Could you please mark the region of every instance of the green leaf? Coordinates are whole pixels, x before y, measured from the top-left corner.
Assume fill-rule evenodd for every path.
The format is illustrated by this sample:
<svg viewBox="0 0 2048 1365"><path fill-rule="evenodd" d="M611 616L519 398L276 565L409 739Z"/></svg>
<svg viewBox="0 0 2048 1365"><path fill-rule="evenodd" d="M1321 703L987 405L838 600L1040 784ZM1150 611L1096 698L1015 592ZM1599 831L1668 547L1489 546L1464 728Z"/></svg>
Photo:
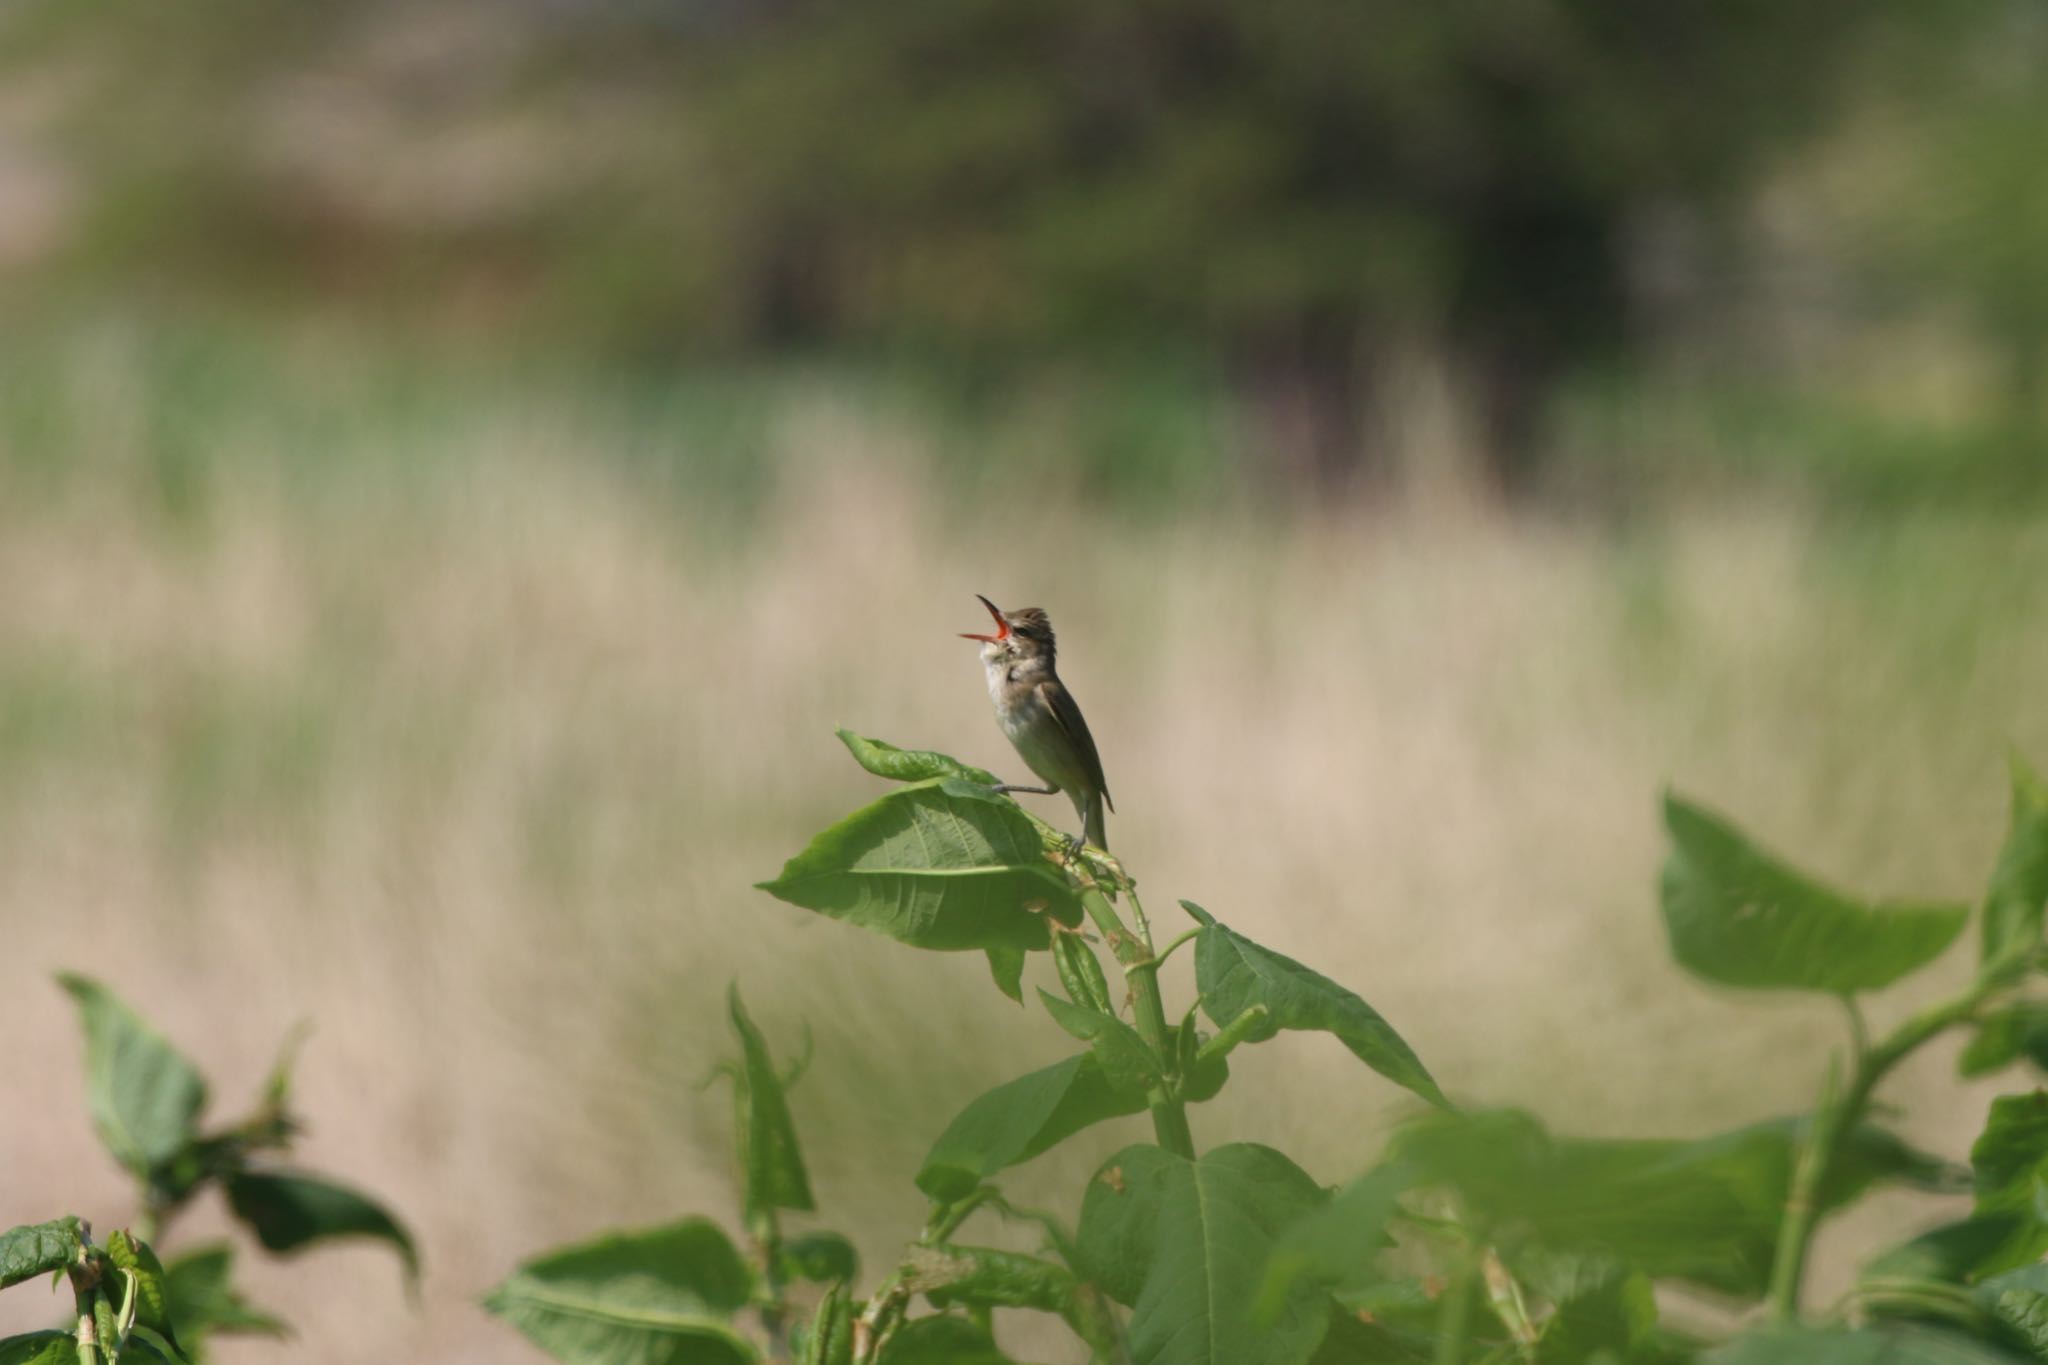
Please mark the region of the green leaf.
<svg viewBox="0 0 2048 1365"><path fill-rule="evenodd" d="M1738 1338L1705 1354L1702 1365L2012 1365L2022 1359L1960 1334L1915 1326L1858 1329L1784 1326L1761 1329Z"/></svg>
<svg viewBox="0 0 2048 1365"><path fill-rule="evenodd" d="M194 1139L194 1123L206 1100L206 1086L198 1071L161 1036L104 987L80 974L61 974L58 980L79 1005L85 1033L89 1101L97 1129L112 1155L133 1174L146 1177L154 1167L171 1159Z"/></svg>
<svg viewBox="0 0 2048 1365"><path fill-rule="evenodd" d="M1068 1002L1041 989L1038 996L1051 1019L1072 1036L1088 1044L1103 1073L1112 1086L1140 1097L1166 1082L1156 1057L1133 1027L1117 1018Z"/></svg>
<svg viewBox="0 0 2048 1365"><path fill-rule="evenodd" d="M1201 1056L1201 1049L1209 1037L1196 1027L1192 1010L1175 1031L1174 1043L1181 1084L1181 1098L1188 1103L1206 1102L1220 1092L1229 1077L1228 1057L1221 1055Z"/></svg>
<svg viewBox="0 0 2048 1365"><path fill-rule="evenodd" d="M1250 1043L1268 1040L1282 1030L1316 1030L1331 1033L1371 1069L1436 1105L1448 1107L1448 1102L1417 1056L1387 1022L1361 998L1296 961L1266 949L1233 932L1191 901L1181 903L1203 926L1196 945L1196 974L1203 1012L1219 1027L1228 1025L1253 1005L1264 1005L1269 1012L1267 1021L1246 1038Z"/></svg>
<svg viewBox="0 0 2048 1365"><path fill-rule="evenodd" d="M76 1365L79 1359L75 1340L69 1332L51 1330L34 1332L0 1339L0 1365Z"/></svg>
<svg viewBox="0 0 2048 1365"><path fill-rule="evenodd" d="M2025 1344L2036 1359L2048 1359L2048 1266L2034 1264L1992 1277L1977 1285L1974 1292L1977 1299L2004 1328Z"/></svg>
<svg viewBox="0 0 2048 1365"><path fill-rule="evenodd" d="M833 1283L820 1302L810 1323L798 1357L800 1365L852 1365L853 1317L843 1284Z"/></svg>
<svg viewBox="0 0 2048 1365"><path fill-rule="evenodd" d="M749 1301L752 1275L725 1234L709 1220L695 1218L674 1224L607 1235L531 1259L488 1295L483 1305L558 1359L576 1365L592 1362L629 1362L633 1365L742 1365L757 1358L754 1349L727 1324Z"/></svg>
<svg viewBox="0 0 2048 1365"><path fill-rule="evenodd" d="M1115 1014L1115 1006L1109 992L1105 975L1093 948L1083 934L1057 933L1053 937L1052 953L1059 978L1071 1001L1076 1005L1092 1009L1103 1014Z"/></svg>
<svg viewBox="0 0 2048 1365"><path fill-rule="evenodd" d="M784 1278L802 1279L820 1283L851 1282L858 1277L858 1255L852 1243L843 1235L827 1231L817 1231L786 1240L780 1245Z"/></svg>
<svg viewBox="0 0 2048 1365"><path fill-rule="evenodd" d="M260 1099L261 1108L269 1113L280 1116L285 1115L289 1108L293 1071L299 1051L311 1031L310 1021L301 1020L287 1032L265 1082Z"/></svg>
<svg viewBox="0 0 2048 1365"><path fill-rule="evenodd" d="M1884 1252L1869 1261L1860 1273L1863 1280L1932 1280L1958 1283L1975 1277L1977 1271L2022 1233L2029 1219L2015 1214L1995 1214L1982 1217L1971 1217L1938 1226Z"/></svg>
<svg viewBox="0 0 2048 1365"><path fill-rule="evenodd" d="M1993 871L1982 913L1981 961L1988 964L2020 946L2039 944L2043 934L2044 906L2048 906L2048 786L2015 754L2011 761L2012 798L2009 831Z"/></svg>
<svg viewBox="0 0 2048 1365"><path fill-rule="evenodd" d="M1302 1282L1313 1283L1339 1296L1382 1278L1373 1265L1381 1251L1393 1245L1384 1228L1398 1207L1398 1198L1414 1181L1414 1172L1400 1165L1379 1168L1341 1190L1333 1198L1281 1232L1268 1260L1257 1302L1257 1315L1261 1321L1274 1321Z"/></svg>
<svg viewBox="0 0 2048 1365"><path fill-rule="evenodd" d="M1397 1134L1389 1155L1412 1165L1424 1181L1457 1187L1472 1214L1495 1228L1504 1256L1518 1257L1531 1247L1553 1253L1609 1259L1639 1268L1654 1277L1684 1280L1739 1297L1758 1297L1765 1291L1796 1154L1811 1120L1779 1119L1696 1141L1587 1139L1550 1136L1534 1118L1515 1110L1499 1110L1465 1116L1432 1114L1412 1122ZM1949 1168L1867 1124L1849 1134L1835 1171L1820 1193L1824 1210L1841 1206L1879 1181L1946 1189Z"/></svg>
<svg viewBox="0 0 2048 1365"><path fill-rule="evenodd" d="M1022 1004L1022 978L1027 953L1022 948L992 947L985 950L992 980L1003 994L1017 1003Z"/></svg>
<svg viewBox="0 0 2048 1365"><path fill-rule="evenodd" d="M1078 1267L1112 1297L1130 1305L1129 1342L1135 1365L1305 1365L1328 1328L1328 1298L1317 1285L1302 1282L1286 1295L1269 1321L1254 1315L1267 1263L1283 1232L1322 1204L1327 1196L1314 1180L1279 1152L1253 1143L1216 1147L1194 1163L1149 1145L1131 1146L1110 1159L1087 1188L1077 1240Z"/></svg>
<svg viewBox="0 0 2048 1365"><path fill-rule="evenodd" d="M1145 1107L1144 1100L1120 1091L1108 1081L1091 1051L1012 1080L974 1099L952 1122L933 1145L916 1178L917 1187L934 1199L950 1201L966 1197L989 1175L1040 1154L1072 1134L1105 1119L1136 1113Z"/></svg>
<svg viewBox="0 0 2048 1365"><path fill-rule="evenodd" d="M744 1205L750 1227L756 1216L770 1209L812 1210L815 1206L782 1083L764 1041L746 1013L736 985L729 989L729 1007L732 1024L742 1046L742 1066L735 1072L737 1139L744 1179Z"/></svg>
<svg viewBox="0 0 2048 1365"><path fill-rule="evenodd" d="M125 1230L117 1229L108 1238L106 1251L114 1266L134 1275L137 1307L135 1323L162 1334L176 1347L177 1341L169 1311L165 1268L152 1248Z"/></svg>
<svg viewBox="0 0 2048 1365"><path fill-rule="evenodd" d="M388 1211L362 1194L319 1177L297 1172L242 1170L228 1177L225 1182L231 1209L255 1233L262 1245L273 1252L290 1253L316 1241L339 1237L365 1236L389 1242L402 1258L408 1277L416 1280L420 1269L412 1238Z"/></svg>
<svg viewBox="0 0 2048 1365"><path fill-rule="evenodd" d="M1047 915L1072 925L1080 919L1079 901L1067 880L1046 858L1035 827L1015 803L963 780L951 778L900 788L828 829L760 888L785 901L879 932L911 946L936 950L1045 949L1049 942Z"/></svg>
<svg viewBox="0 0 2048 1365"><path fill-rule="evenodd" d="M1965 1047L1958 1061L1958 1073L1965 1077L1978 1077L2000 1070L2024 1057L2038 1068L2048 1070L2048 1004L2031 1001L2023 1001L1983 1016L1976 1033Z"/></svg>
<svg viewBox="0 0 2048 1365"><path fill-rule="evenodd" d="M1968 908L1955 905L1870 906L1817 884L1753 847L1731 824L1675 796L1666 797L1665 816L1674 844L1661 879L1663 913L1674 954L1680 964L1708 981L1747 989L1796 989L1843 994L1882 988L1933 960L1959 935L1968 919Z"/></svg>
<svg viewBox="0 0 2048 1365"><path fill-rule="evenodd" d="M147 1328L139 1327L130 1334L127 1342L121 1353L121 1359L130 1360L138 1359L155 1362L159 1365L190 1365L186 1358L159 1335Z"/></svg>
<svg viewBox="0 0 2048 1365"><path fill-rule="evenodd" d="M281 1337L288 1331L283 1320L250 1305L232 1285L234 1249L223 1242L201 1246L171 1259L164 1267L164 1280L169 1316L179 1327L186 1345L196 1350L210 1332Z"/></svg>
<svg viewBox="0 0 2048 1365"><path fill-rule="evenodd" d="M90 1303L97 1341L102 1344L102 1357L119 1360L121 1332L110 1285L103 1284L91 1292Z"/></svg>
<svg viewBox="0 0 2048 1365"><path fill-rule="evenodd" d="M67 1267L77 1259L83 1244L80 1223L76 1217L68 1216L40 1224L17 1226L0 1235L0 1289Z"/></svg>
<svg viewBox="0 0 2048 1365"><path fill-rule="evenodd" d="M841 727L835 732L860 765L872 774L899 781L915 782L944 777L956 777L987 786L997 785L998 780L993 774L934 751L901 749L882 741L861 737Z"/></svg>
<svg viewBox="0 0 2048 1365"><path fill-rule="evenodd" d="M1012 1365L1010 1358L1002 1354L985 1329L961 1317L927 1317L906 1322L883 1348L878 1358L878 1365Z"/></svg>
<svg viewBox="0 0 2048 1365"><path fill-rule="evenodd" d="M1998 1217L2013 1219L2017 1230L2001 1248L1982 1258L1974 1269L1980 1273L1995 1272L2038 1259L2048 1248L2048 1092L2036 1091L2030 1094L1999 1097L1994 1100L1985 1128L1972 1148L1971 1159L1975 1174L1975 1215L1980 1219Z"/></svg>

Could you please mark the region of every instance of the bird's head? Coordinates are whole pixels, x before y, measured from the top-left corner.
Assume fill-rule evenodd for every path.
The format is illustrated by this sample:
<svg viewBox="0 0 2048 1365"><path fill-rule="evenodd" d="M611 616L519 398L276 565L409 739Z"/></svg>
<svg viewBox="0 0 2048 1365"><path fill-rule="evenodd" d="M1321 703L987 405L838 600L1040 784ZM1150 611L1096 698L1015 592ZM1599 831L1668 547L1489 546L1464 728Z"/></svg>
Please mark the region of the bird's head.
<svg viewBox="0 0 2048 1365"><path fill-rule="evenodd" d="M1049 664L1055 655L1055 637L1046 613L1041 608L1031 607L1002 611L985 597L978 597L994 619L995 634L963 633L962 637L982 642L982 656L985 662L992 663L1031 658L1044 658Z"/></svg>

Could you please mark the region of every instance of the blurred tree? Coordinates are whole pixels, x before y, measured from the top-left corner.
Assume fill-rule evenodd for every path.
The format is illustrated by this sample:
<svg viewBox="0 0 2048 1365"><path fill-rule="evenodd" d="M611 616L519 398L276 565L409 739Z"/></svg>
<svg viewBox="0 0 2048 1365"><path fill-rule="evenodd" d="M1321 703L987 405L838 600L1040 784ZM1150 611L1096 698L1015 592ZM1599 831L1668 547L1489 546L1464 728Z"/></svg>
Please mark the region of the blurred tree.
<svg viewBox="0 0 2048 1365"><path fill-rule="evenodd" d="M1351 473L1367 453L1360 421L1390 346L1416 334L1448 350L1478 405L1501 483L1520 486L1539 447L1541 404L1565 368L1629 337L1634 230L1650 211L1720 218L1752 176L1826 110L1862 32L1883 21L1880 8L1831 0L1808 4L1530 0L1414 6L1391 0L1140 0L1110 7L1078 0L874 0L861 6L791 0L762 7L713 54L708 103L729 183L746 207L734 253L752 275L763 338L924 335L996 349L1163 335L1195 339L1220 358L1266 424L1266 446L1286 467L1324 479Z"/></svg>
<svg viewBox="0 0 2048 1365"><path fill-rule="evenodd" d="M2032 268L2044 182L2034 154L2047 119L2026 0L1956 0L1952 6L1704 0L1345 0L865 0L359 1L304 11L246 0L203 6L20 0L0 10L1 137L65 165L74 214L53 267L0 279L15 294L31 272L63 310L71 283L91 279L122 300L245 297L600 343L670 364L679 354L878 345L966 360L997 376L1090 365L1105 355L1194 355L1225 378L1277 475L1329 484L1375 469L1371 416L1406 350L1446 358L1505 489L1535 478L1549 396L1570 371L1648 341L1683 316L1647 307L1646 261L1738 238L1757 185L1852 101L1896 100L1910 149L1895 156L1865 281L1946 303L2011 359L2012 408L2039 414L2048 314ZM1712 284L1664 296L1703 312L1729 291Z"/></svg>

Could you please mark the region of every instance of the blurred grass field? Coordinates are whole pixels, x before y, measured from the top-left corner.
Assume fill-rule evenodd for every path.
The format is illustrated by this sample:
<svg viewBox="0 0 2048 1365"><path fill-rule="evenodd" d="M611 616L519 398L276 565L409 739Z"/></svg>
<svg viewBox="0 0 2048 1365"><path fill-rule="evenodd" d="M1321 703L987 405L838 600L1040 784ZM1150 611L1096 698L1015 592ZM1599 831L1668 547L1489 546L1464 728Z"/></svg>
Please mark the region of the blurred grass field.
<svg viewBox="0 0 2048 1365"><path fill-rule="evenodd" d="M700 1211L731 1220L723 1095L699 1087L725 1048L723 988L734 979L782 1051L812 1028L818 1059L794 1099L823 1206L879 1268L924 1213L910 1177L930 1140L965 1100L1071 1046L1046 1020L996 997L980 957L925 958L750 891L822 825L876 793L831 737L835 724L1010 771L970 644L976 594L1051 611L1120 805L1110 833L1162 922L1182 895L1359 991L1398 1027L1456 1097L1529 1106L1563 1128L1682 1135L1803 1107L1842 1031L1830 1008L1709 992L1668 965L1654 902L1664 784L1719 806L1793 859L1863 892L1974 896L2003 831L2006 747L2048 762L2048 519L2034 503L1934 496L1851 503L1795 480L1682 499L1612 498L1600 513L1509 515L1457 485L1305 507L1239 479L1214 454L1214 417L1171 375L1131 388L1125 409L1009 401L991 409L798 369L642 384L525 361L419 363L333 336L222 337L83 327L11 346L0 386L0 985L10 1002L0 1224L76 1212L118 1226L126 1190L91 1136L62 967L102 976L219 1078L231 1113L295 1019L315 1025L300 1068L306 1160L385 1196L420 1235L428 1280L410 1308L387 1256L365 1248L251 1268L252 1295L298 1324L300 1361L538 1359L473 1303L522 1256L602 1228ZM1292 1036L1238 1056L1238 1084L1194 1116L1199 1141L1282 1139L1325 1181L1362 1168L1401 1101L1331 1041ZM1934 1061L1894 1087L1909 1134L1959 1156L1982 1118ZM1127 1123L1019 1174L1026 1201L1071 1211L1087 1169L1141 1127ZM1825 1249L1837 1284L1859 1237L1915 1212L1903 1199L1856 1216ZM39 1324L49 1305L9 1294L0 1328ZM221 1345L223 1362L273 1359L262 1342Z"/></svg>

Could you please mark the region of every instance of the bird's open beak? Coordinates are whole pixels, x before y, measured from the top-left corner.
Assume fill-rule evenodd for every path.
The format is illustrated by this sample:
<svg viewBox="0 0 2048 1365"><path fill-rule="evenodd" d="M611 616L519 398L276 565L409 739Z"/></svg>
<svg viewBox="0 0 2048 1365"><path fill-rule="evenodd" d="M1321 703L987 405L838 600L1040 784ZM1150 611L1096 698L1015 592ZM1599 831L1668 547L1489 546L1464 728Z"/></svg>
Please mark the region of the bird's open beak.
<svg viewBox="0 0 2048 1365"><path fill-rule="evenodd" d="M961 637L986 643L1000 642L1008 637L1010 633L1009 624L998 608L985 597L977 594L977 597L988 610L996 623L997 631L995 635L961 633Z"/></svg>

